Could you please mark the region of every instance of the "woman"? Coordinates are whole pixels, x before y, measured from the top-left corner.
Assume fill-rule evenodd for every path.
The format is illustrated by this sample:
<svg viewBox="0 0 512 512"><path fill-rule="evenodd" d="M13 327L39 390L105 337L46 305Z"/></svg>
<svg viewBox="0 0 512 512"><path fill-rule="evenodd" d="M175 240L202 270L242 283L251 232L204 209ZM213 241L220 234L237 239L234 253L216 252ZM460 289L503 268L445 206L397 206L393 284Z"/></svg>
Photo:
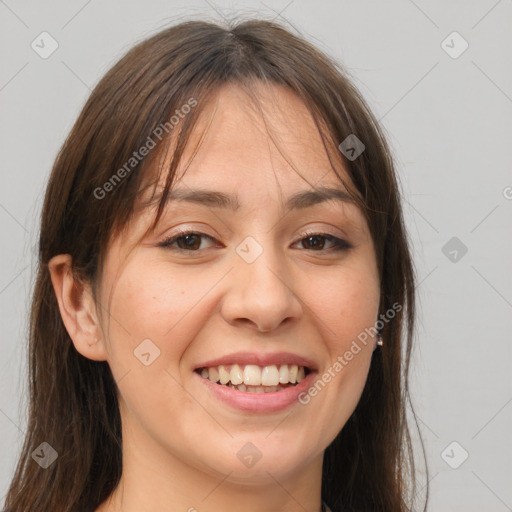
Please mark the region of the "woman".
<svg viewBox="0 0 512 512"><path fill-rule="evenodd" d="M57 158L48 185L42 214L38 273L31 313L30 346L30 415L25 445L4 506L10 511L230 511L241 507L247 511L403 511L413 509L414 471L405 414L408 367L414 320L414 276L392 160L383 133L360 95L339 66L307 42L274 23L254 19L227 27L193 20L167 29L134 47L103 78L92 93Z"/></svg>

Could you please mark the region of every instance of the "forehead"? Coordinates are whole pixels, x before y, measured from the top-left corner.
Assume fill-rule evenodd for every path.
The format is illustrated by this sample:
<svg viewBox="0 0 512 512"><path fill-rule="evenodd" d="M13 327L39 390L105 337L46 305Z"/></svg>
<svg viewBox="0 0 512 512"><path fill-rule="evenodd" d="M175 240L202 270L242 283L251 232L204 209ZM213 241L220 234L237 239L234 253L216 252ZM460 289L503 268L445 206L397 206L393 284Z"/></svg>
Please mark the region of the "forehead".
<svg viewBox="0 0 512 512"><path fill-rule="evenodd" d="M235 192L240 197L246 195L261 200L265 197L287 196L308 188L327 187L347 190L338 177L341 176L346 186L351 187L351 183L339 156L331 151L330 159L323 139L314 119L301 99L287 88L278 85L268 86L256 83L250 94L238 85L230 84L223 86L216 95L204 108L190 137L176 174L173 188L187 187L223 190L227 192ZM163 188L166 176L162 173L157 188ZM167 152L169 161L173 154Z"/></svg>
<svg viewBox="0 0 512 512"><path fill-rule="evenodd" d="M269 221L269 225L276 226L276 219L294 219L287 213L293 213L308 219L308 208L317 205L348 224L365 235L369 236L366 214L352 196L360 196L347 173L337 147L330 147L330 158L318 127L305 104L291 91L281 86L255 87L255 102L238 86L226 85L201 111L190 134L178 165L164 209L164 218L177 212L215 212L215 219L225 214L234 219L249 219L256 223ZM176 138L172 138L161 158L159 169L153 168L152 173L159 173L158 179L144 185L138 198L135 215L124 235L135 243L151 229L167 178Z"/></svg>

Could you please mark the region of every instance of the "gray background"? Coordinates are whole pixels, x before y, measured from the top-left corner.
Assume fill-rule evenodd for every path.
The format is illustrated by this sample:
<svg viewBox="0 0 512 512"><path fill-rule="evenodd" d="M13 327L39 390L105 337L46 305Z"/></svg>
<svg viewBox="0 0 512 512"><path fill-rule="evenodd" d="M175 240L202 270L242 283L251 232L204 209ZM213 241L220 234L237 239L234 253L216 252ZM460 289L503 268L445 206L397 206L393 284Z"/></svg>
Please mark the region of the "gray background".
<svg viewBox="0 0 512 512"><path fill-rule="evenodd" d="M320 1L288 0L271 2L169 1L28 1L0 0L1 191L0 196L1 247L0 286L1 322L0 402L0 500L5 494L24 434L25 336L30 294L34 279L34 247L43 192L54 158L92 87L121 54L137 41L168 24L190 18L258 14L286 20L319 47L345 64L389 135L405 196L405 212L417 266L420 304L417 344L412 367L411 389L427 451L431 490L429 511L500 512L512 509L511 472L511 350L510 345L512 292L510 267L512 190L511 162L512 86L510 33L512 4L511 0L449 1ZM58 49L45 60L30 45L45 30L58 42ZM456 30L470 47L455 58L464 42L449 34Z"/></svg>

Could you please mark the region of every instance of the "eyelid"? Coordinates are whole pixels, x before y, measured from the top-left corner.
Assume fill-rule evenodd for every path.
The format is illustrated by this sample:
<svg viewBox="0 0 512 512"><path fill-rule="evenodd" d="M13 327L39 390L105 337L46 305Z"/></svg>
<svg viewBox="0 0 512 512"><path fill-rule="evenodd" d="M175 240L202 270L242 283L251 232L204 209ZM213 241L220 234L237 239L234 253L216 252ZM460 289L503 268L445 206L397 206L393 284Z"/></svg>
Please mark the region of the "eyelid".
<svg viewBox="0 0 512 512"><path fill-rule="evenodd" d="M325 232L320 229L315 230L311 228L300 233L296 239L292 244L292 246L297 244L310 237L317 236L324 238L333 244L333 247L317 250L301 249L308 252L314 252L327 254L333 252L339 252L353 248L354 246L344 238ZM172 234L157 244L160 247L180 253L190 254L195 253L199 254L206 249L184 249L171 246L179 239L188 235L195 235L201 238L204 238L214 242L218 242L216 238L212 236L197 230L184 228Z"/></svg>
<svg viewBox="0 0 512 512"><path fill-rule="evenodd" d="M160 247L178 252L191 253L199 253L203 251L199 250L193 250L183 249L176 247L172 247L172 243L173 244L180 238L184 237L188 235L196 235L202 238L208 239L213 242L217 242L217 239L213 236L202 232L196 229L190 229L184 228L177 231L170 235L165 237L162 241L157 244Z"/></svg>
<svg viewBox="0 0 512 512"><path fill-rule="evenodd" d="M324 253L335 252L337 248L340 251L355 248L345 237L340 239L340 237L321 230L309 230L300 234L299 238L293 245L299 243L307 238L314 236L320 236L330 241L334 244L334 247L325 250L315 251L307 251L310 252L315 252Z"/></svg>

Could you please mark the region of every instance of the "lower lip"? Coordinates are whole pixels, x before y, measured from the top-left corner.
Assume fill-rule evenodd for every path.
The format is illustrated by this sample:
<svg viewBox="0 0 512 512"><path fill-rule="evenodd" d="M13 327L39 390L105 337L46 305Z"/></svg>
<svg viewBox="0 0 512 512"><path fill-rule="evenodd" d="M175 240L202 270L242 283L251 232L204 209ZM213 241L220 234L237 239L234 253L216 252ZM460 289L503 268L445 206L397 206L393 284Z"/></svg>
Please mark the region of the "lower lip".
<svg viewBox="0 0 512 512"><path fill-rule="evenodd" d="M194 373L203 383L209 391L213 393L219 400L234 408L247 412L268 413L281 411L298 402L298 396L309 388L312 384L317 373L316 371L312 371L298 384L275 392L259 393L250 393L237 390L224 385L217 384L203 377L194 371Z"/></svg>

